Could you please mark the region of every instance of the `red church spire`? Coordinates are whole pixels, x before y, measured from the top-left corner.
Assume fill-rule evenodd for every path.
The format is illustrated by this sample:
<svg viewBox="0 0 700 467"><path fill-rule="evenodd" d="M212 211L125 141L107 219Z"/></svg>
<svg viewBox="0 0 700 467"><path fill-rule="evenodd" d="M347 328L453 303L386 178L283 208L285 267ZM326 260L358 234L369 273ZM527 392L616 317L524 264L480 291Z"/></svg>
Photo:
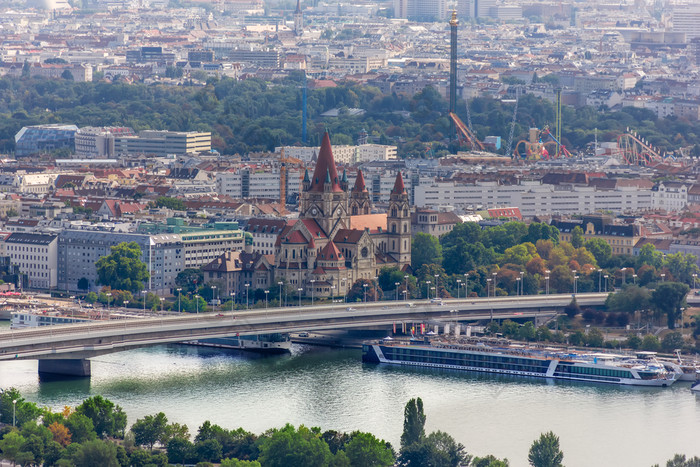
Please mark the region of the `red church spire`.
<svg viewBox="0 0 700 467"><path fill-rule="evenodd" d="M331 147L330 139L327 132L324 134L318 157L317 163L314 172L309 190L315 192L324 192L324 184L329 183L325 180L329 180L331 187L330 191L335 192L341 192L343 191L340 185L336 167Z"/></svg>
<svg viewBox="0 0 700 467"><path fill-rule="evenodd" d="M405 192L405 188L401 172L399 171L396 178L394 186L392 190L391 194L404 194Z"/></svg>
<svg viewBox="0 0 700 467"><path fill-rule="evenodd" d="M365 191L367 191L365 181L363 174L361 170L358 170L358 172L352 192L356 192L357 193Z"/></svg>

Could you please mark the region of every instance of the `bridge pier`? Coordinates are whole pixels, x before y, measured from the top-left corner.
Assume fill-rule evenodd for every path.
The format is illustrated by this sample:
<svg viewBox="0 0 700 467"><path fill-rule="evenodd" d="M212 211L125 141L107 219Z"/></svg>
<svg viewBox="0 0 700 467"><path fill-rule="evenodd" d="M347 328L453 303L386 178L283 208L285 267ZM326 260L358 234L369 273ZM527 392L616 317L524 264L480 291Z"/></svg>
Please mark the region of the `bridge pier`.
<svg viewBox="0 0 700 467"><path fill-rule="evenodd" d="M91 362L87 359L39 359L38 370L39 374L45 374L69 376L82 377L89 377L91 374Z"/></svg>

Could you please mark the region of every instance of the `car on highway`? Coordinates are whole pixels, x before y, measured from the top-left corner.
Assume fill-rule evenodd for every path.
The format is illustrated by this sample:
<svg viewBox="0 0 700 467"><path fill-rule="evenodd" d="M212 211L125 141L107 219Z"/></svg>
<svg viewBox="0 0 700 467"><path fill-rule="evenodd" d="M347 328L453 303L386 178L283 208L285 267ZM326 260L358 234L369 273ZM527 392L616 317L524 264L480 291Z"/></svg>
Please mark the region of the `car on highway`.
<svg viewBox="0 0 700 467"><path fill-rule="evenodd" d="M434 298L430 300L431 304L443 305L443 300L440 298Z"/></svg>
<svg viewBox="0 0 700 467"><path fill-rule="evenodd" d="M355 311L356 309L351 307L347 307L346 310L347 311Z"/></svg>

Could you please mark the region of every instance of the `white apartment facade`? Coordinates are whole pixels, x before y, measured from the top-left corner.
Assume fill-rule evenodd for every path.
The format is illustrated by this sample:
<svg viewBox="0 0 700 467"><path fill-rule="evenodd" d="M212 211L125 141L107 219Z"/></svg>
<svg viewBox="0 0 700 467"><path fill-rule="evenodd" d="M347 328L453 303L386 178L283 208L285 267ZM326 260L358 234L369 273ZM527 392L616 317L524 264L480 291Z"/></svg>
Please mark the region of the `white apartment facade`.
<svg viewBox="0 0 700 467"><path fill-rule="evenodd" d="M5 241L6 254L10 257L10 264L19 268L20 274L26 277L26 286L31 289L51 289L57 287L57 270L58 236L34 233L12 233Z"/></svg>
<svg viewBox="0 0 700 467"><path fill-rule="evenodd" d="M419 185L415 187L415 206L426 208L435 208L450 206L459 211L470 211L505 206L512 206L520 208L521 214L525 217L548 214L584 214L604 210L619 214L646 211L652 209L652 190L642 189L635 187L623 187L610 190L601 190L588 186L556 185L542 184L538 182L524 182L519 185L500 185L495 182L484 182L473 185L456 184L455 182L437 182L430 185Z"/></svg>

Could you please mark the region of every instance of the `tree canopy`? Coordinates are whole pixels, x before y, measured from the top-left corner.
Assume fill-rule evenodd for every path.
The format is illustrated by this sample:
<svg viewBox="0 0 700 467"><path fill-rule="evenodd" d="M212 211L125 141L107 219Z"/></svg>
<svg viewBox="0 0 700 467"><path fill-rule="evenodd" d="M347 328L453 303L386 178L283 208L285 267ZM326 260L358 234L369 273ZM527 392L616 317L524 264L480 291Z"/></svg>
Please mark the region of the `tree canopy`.
<svg viewBox="0 0 700 467"><path fill-rule="evenodd" d="M109 255L101 257L95 264L98 277L99 284L107 286L113 289L129 291L133 293L137 293L144 289L144 285L149 277L147 266L141 259L141 250L139 245L135 242L124 242L112 247Z"/></svg>

